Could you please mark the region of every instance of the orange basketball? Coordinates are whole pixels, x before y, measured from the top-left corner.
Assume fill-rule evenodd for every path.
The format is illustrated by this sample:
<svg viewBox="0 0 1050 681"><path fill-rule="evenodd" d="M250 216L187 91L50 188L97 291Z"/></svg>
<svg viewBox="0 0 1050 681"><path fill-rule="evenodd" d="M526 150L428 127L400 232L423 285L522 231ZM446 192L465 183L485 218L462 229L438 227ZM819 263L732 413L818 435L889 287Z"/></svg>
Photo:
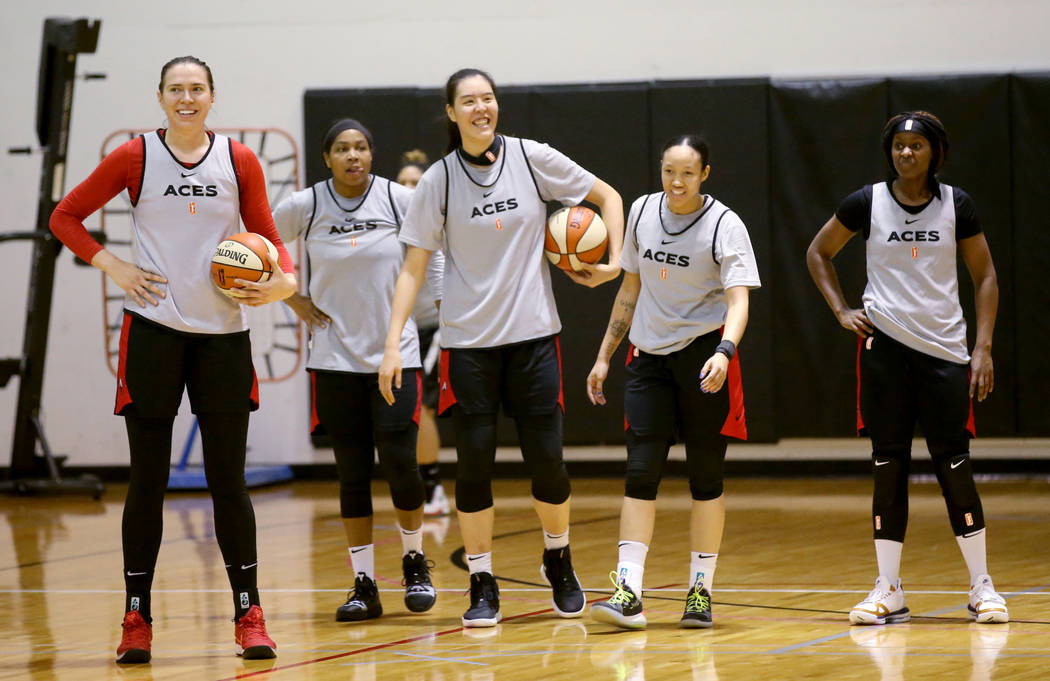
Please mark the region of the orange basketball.
<svg viewBox="0 0 1050 681"><path fill-rule="evenodd" d="M253 232L243 232L230 236L218 245L211 259L211 273L214 284L225 294L230 296L231 289L238 288L233 280L238 279L255 282L267 282L272 274L271 254L275 261L278 256L275 246L265 237Z"/></svg>
<svg viewBox="0 0 1050 681"><path fill-rule="evenodd" d="M583 206L561 208L549 217L547 223L544 250L546 256L551 263L566 271L580 271L583 263L595 264L603 257L608 244L608 235L606 227L600 216L590 209Z"/></svg>

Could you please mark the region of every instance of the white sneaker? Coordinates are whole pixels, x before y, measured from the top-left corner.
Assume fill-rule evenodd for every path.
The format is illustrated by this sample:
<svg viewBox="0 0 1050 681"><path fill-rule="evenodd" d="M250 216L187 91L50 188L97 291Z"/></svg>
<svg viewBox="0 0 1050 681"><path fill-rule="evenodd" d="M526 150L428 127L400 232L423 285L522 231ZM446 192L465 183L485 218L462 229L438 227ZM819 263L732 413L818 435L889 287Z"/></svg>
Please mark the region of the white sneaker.
<svg viewBox="0 0 1050 681"><path fill-rule="evenodd" d="M890 583L886 578L879 576L876 581L874 588L865 599L856 605L848 614L851 624L876 625L904 622L910 620L910 610L905 606L904 595L899 578L895 584Z"/></svg>
<svg viewBox="0 0 1050 681"><path fill-rule="evenodd" d="M968 609L970 617L980 623L1004 623L1009 622L1009 615L1005 600L1001 595L996 592L990 576L986 575L980 575L970 591Z"/></svg>
<svg viewBox="0 0 1050 681"><path fill-rule="evenodd" d="M430 500L425 502L424 507L424 516L444 516L450 514L450 504L442 485L438 484L434 490Z"/></svg>

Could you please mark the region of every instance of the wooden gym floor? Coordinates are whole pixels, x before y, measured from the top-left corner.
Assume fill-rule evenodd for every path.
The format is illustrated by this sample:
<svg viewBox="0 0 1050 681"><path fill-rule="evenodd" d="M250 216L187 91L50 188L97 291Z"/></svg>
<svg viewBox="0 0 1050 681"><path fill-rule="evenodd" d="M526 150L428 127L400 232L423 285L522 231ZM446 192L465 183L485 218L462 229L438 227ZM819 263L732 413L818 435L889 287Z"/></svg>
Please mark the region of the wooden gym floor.
<svg viewBox="0 0 1050 681"><path fill-rule="evenodd" d="M637 632L616 630L588 619L565 620L555 617L538 571L542 542L525 481L498 481L494 569L500 580L504 622L494 629L463 630L459 619L467 604L465 571L456 565L461 543L455 517L426 521L425 551L437 563L433 574L440 598L431 613L410 615L402 603L399 542L385 485L376 486L377 566L385 615L363 624L336 624L333 615L351 581L334 483L300 482L254 492L259 535L260 585L269 631L280 647L275 661L243 661L233 655L232 603L211 520L210 500L202 494L170 494L166 503L165 532L154 588L153 664L121 667L113 663L122 611L120 524L123 487L112 484L100 503L84 498L0 498L0 679L301 679L459 681L578 679L729 681L739 679L930 679L1013 680L1050 678L1050 491L1046 478L979 482L988 523L989 566L998 590L1007 596L1013 622L1006 625L975 625L966 620L968 576L948 524L937 484L921 480L912 482L910 523L902 570L912 622L884 627L849 627L846 612L870 590L876 573L869 528L870 481L863 479L732 479L727 482L727 523L714 590L714 629L685 631L676 627L683 607L687 574L688 489L683 480L665 480L661 490L656 535L647 560L645 605L650 628ZM615 561L621 481L574 480L572 543L576 570L591 600L603 599Z"/></svg>

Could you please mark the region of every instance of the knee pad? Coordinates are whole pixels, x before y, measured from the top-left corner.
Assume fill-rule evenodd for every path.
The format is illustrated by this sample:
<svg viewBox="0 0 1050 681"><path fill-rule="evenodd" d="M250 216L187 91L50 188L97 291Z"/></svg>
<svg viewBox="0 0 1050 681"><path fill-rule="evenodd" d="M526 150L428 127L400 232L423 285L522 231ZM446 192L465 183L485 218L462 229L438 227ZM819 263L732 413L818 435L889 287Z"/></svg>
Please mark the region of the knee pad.
<svg viewBox="0 0 1050 681"><path fill-rule="evenodd" d="M717 434L704 436L701 440L691 436L686 442L686 449L691 497L697 501L704 501L718 498L723 492L724 470L724 461L727 445L726 437Z"/></svg>
<svg viewBox="0 0 1050 681"><path fill-rule="evenodd" d="M651 501L656 499L664 463L666 460L671 441L662 437L639 437L630 427L627 432L627 447L628 453L625 484L625 496L630 498Z"/></svg>
<svg viewBox="0 0 1050 681"><path fill-rule="evenodd" d="M369 481L352 481L340 482L340 505L341 517L348 518L366 517L373 515L371 492L371 487Z"/></svg>
<svg viewBox="0 0 1050 681"><path fill-rule="evenodd" d="M490 480L457 479L456 488L456 506L459 511L471 513L485 510L493 506L493 500Z"/></svg>
<svg viewBox="0 0 1050 681"><path fill-rule="evenodd" d="M716 499L722 495L724 491L724 485L723 481L720 477L718 480L713 480L702 483L695 483L690 480L690 490L693 501L704 501Z"/></svg>
<svg viewBox="0 0 1050 681"><path fill-rule="evenodd" d="M944 498L953 531L956 536L965 535L984 529L985 525L982 505L975 485L969 453L964 451L949 455L942 454L934 457L935 472Z"/></svg>
<svg viewBox="0 0 1050 681"><path fill-rule="evenodd" d="M396 431L380 431L375 434L375 438L381 467L388 482L393 503L398 510L413 510L423 505L425 493L416 458L416 427L412 427Z"/></svg>
<svg viewBox="0 0 1050 681"><path fill-rule="evenodd" d="M908 478L910 470L910 450L898 450L876 449L872 453L873 476L874 480L872 510L874 538L903 542L906 531L909 505L908 498Z"/></svg>
<svg viewBox="0 0 1050 681"><path fill-rule="evenodd" d="M559 409L546 414L532 414L516 416L515 420L524 461L530 473L532 483L531 490L534 498L545 503L560 504L566 501L571 493L571 486L562 456L562 429L563 415Z"/></svg>

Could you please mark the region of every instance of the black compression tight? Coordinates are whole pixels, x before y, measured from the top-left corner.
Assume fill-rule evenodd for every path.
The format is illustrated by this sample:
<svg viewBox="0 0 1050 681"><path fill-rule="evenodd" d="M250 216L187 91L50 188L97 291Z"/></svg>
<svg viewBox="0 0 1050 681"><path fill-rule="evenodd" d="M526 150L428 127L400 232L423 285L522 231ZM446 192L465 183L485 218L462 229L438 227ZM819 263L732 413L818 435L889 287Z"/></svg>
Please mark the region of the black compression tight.
<svg viewBox="0 0 1050 681"><path fill-rule="evenodd" d="M259 601L256 585L256 528L253 508L244 483L245 447L249 414L244 412L198 414L207 481L213 504L216 537L226 564L238 617ZM125 573L129 610L134 597L144 617L149 618L149 592L163 532L163 500L167 485L170 460L173 418L145 418L132 414L125 416L131 459L131 471L122 524Z"/></svg>

